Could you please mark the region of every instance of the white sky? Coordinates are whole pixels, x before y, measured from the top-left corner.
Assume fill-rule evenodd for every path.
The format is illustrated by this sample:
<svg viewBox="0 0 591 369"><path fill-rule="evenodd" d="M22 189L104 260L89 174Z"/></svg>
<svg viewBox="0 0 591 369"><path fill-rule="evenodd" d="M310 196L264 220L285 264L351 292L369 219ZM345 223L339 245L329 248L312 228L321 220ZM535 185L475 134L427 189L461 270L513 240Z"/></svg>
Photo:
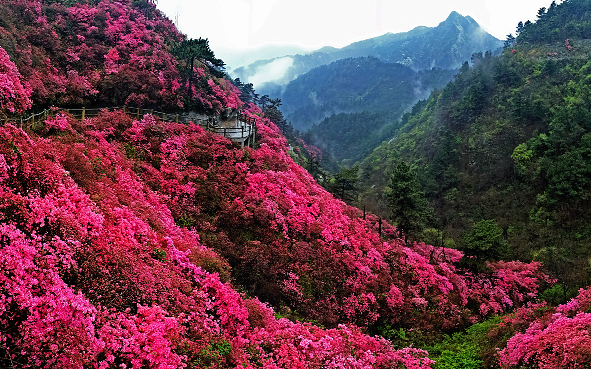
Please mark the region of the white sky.
<svg viewBox="0 0 591 369"><path fill-rule="evenodd" d="M260 59L254 55L271 45L286 45L311 50L326 46L343 47L353 42L377 36L389 32L405 32L417 26L435 26L441 22L454 10L465 16L469 15L491 34L503 40L507 34L514 33L518 21L535 21L538 8L550 6L551 0L346 0L158 0L157 5L173 22L178 15L178 28L192 38L208 38L211 49L232 68L247 62L236 58L237 55L252 54L250 59Z"/></svg>

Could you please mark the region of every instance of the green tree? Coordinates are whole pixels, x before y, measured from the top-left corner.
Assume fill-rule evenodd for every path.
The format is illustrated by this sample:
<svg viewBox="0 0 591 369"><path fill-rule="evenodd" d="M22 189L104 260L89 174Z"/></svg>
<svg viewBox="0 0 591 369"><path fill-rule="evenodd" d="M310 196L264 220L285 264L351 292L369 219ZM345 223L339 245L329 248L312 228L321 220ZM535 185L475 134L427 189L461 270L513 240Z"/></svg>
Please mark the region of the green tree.
<svg viewBox="0 0 591 369"><path fill-rule="evenodd" d="M243 83L238 77L231 82L241 91L240 100L246 103L255 103L259 99L259 95L256 92L252 83Z"/></svg>
<svg viewBox="0 0 591 369"><path fill-rule="evenodd" d="M350 168L345 168L338 172L334 176L330 181L327 186L328 191L334 194L338 198L344 201L349 202L356 201L360 190L358 185L359 181L359 169L358 164Z"/></svg>
<svg viewBox="0 0 591 369"><path fill-rule="evenodd" d="M431 217L432 211L419 183L415 172L404 162L400 162L392 174L388 185L383 192L391 212L392 221L396 223L399 231L399 236L404 237L406 241L409 235L411 236L416 235L421 232L424 227L427 220Z"/></svg>
<svg viewBox="0 0 591 369"><path fill-rule="evenodd" d="M190 39L184 40L174 48L173 52L176 57L181 60L184 60L187 67L185 73L185 77L188 81L188 90L189 102L191 99L191 89L194 72L194 64L195 60L199 60L208 67L213 74L218 77L223 77L225 73L224 70L225 63L220 59L216 58L214 53L209 46L208 39L198 38L200 39Z"/></svg>
<svg viewBox="0 0 591 369"><path fill-rule="evenodd" d="M506 36L506 40L504 42L504 46L505 48L510 47L512 47L515 42L515 37L511 33Z"/></svg>
<svg viewBox="0 0 591 369"><path fill-rule="evenodd" d="M293 126L288 122L287 122L279 108L282 104L281 99L276 98L274 99L266 99L263 111L266 117L276 124L278 128L282 131L286 138L290 139L294 139L294 133Z"/></svg>
<svg viewBox="0 0 591 369"><path fill-rule="evenodd" d="M522 21L520 21L517 26L516 30L516 34L519 35L523 31L524 27L524 25Z"/></svg>
<svg viewBox="0 0 591 369"><path fill-rule="evenodd" d="M324 186L326 185L325 180L327 176L326 172L323 170L318 158L312 157L305 162L304 167L308 172L320 185ZM358 193L358 188L357 191Z"/></svg>
<svg viewBox="0 0 591 369"><path fill-rule="evenodd" d="M520 175L525 176L527 173L527 166L531 163L533 156L533 150L530 149L526 143L522 143L516 147L513 152L511 156L514 162L515 169Z"/></svg>
<svg viewBox="0 0 591 369"><path fill-rule="evenodd" d="M486 261L494 260L498 260L507 255L507 245L503 236L503 229L498 226L494 220L481 220L464 234L462 241L463 250L468 257L465 262L471 267L478 269L482 269Z"/></svg>
<svg viewBox="0 0 591 369"><path fill-rule="evenodd" d="M469 63L466 61L464 61L461 68L460 69L460 74L468 72L470 68ZM413 108L414 110L414 107Z"/></svg>

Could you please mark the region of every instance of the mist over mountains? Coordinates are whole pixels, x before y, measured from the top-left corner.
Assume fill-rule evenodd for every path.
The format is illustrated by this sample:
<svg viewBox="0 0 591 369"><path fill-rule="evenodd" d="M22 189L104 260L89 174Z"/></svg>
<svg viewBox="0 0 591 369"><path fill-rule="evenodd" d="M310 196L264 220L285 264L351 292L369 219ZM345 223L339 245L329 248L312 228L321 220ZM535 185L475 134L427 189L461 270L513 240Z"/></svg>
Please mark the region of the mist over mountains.
<svg viewBox="0 0 591 369"><path fill-rule="evenodd" d="M284 104L299 107L292 114L309 113L308 121L332 113L298 137L278 110L280 99L257 95L252 85L228 80L206 39L189 39L149 0L0 0L0 296L0 368L197 368L532 369L591 368L591 36L591 0L566 0L538 10L536 22L521 22L500 53L476 51L457 69L405 65L373 56L346 57L312 69L289 83L283 94ZM249 145L242 145L209 124L238 111L237 120L255 126ZM320 166L318 149L308 144L308 136L319 137L344 168L333 175ZM396 115L431 87L434 91L397 119ZM210 118L207 125L179 119L181 113ZM268 70L278 74L293 62L283 57ZM347 168L354 154L366 158ZM380 137L388 139L373 150Z"/></svg>
<svg viewBox="0 0 591 369"><path fill-rule="evenodd" d="M354 113L366 111L385 114L388 119L395 120L418 100L426 98L433 89L443 87L453 76L457 70L432 69L416 71L409 67L398 63L386 63L374 57L360 57L343 59L315 68L288 84L280 95L283 103L283 113L296 129L304 130L335 114L344 113Z"/></svg>
<svg viewBox="0 0 591 369"><path fill-rule="evenodd" d="M419 100L426 99L434 89L444 87L458 72L463 63L472 59L473 54L497 51L503 43L486 32L470 17L465 17L454 11L436 27L417 27L409 32L385 35L353 43L340 49L327 46L310 54L286 56L268 60L260 60L248 66L235 69L233 75L244 82L252 83L260 94L282 99L281 112L296 130L307 131L305 139L322 150L329 162L324 165L335 170L337 163L351 164L367 155L385 140L391 139L399 126L397 120Z"/></svg>
<svg viewBox="0 0 591 369"><path fill-rule="evenodd" d="M273 90L274 85L284 85L315 67L333 62L340 59L372 56L389 63L399 63L410 67L415 70L436 68L445 69L455 69L460 67L463 61L469 60L471 55L475 52L499 49L502 42L486 32L469 16L465 17L454 11L447 18L436 27L429 27L419 26L408 32L400 33L387 33L381 36L353 43L342 48L325 47L309 54L284 56L268 60L260 60L247 66L235 69L232 73L233 78L239 78L245 82L251 82L262 94Z"/></svg>

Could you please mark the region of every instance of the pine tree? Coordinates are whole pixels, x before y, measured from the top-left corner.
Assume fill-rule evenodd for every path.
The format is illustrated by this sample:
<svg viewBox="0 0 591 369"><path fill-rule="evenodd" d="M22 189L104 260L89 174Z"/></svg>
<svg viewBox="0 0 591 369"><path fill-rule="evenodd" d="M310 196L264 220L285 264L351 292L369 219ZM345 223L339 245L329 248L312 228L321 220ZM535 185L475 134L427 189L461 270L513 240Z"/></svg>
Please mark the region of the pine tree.
<svg viewBox="0 0 591 369"><path fill-rule="evenodd" d="M173 52L177 58L185 61L187 68L186 77L188 80L188 90L189 102L191 99L191 91L194 67L194 63L196 59L205 64L216 77L223 77L225 74L224 69L225 63L220 59L216 58L214 53L209 46L208 39L198 38L200 39L190 39L182 41L173 51Z"/></svg>
<svg viewBox="0 0 591 369"><path fill-rule="evenodd" d="M424 227L426 222L431 216L432 212L419 183L415 172L404 162L400 162L393 172L388 185L384 191L384 195L391 211L391 220L396 223L399 233L399 237L404 237L407 241L409 236L415 235L421 232Z"/></svg>
<svg viewBox="0 0 591 369"><path fill-rule="evenodd" d="M293 130L293 126L288 122L287 122L279 108L282 104L281 99L277 98L273 99L269 99L266 94L263 98L267 97L264 107L262 108L265 115L268 118L274 123L275 123L282 132L287 139L293 139L294 134Z"/></svg>
<svg viewBox="0 0 591 369"><path fill-rule="evenodd" d="M350 168L344 168L334 175L333 177L326 188L338 198L349 203L354 202L357 200L359 193L359 169L358 164Z"/></svg>

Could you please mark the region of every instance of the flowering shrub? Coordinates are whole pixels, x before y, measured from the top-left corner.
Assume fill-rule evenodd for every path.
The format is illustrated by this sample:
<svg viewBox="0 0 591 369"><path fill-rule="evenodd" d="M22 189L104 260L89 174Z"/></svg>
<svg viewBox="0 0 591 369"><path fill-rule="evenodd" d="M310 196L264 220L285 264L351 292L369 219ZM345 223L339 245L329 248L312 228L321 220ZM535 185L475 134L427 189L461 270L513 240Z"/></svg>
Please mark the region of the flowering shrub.
<svg viewBox="0 0 591 369"><path fill-rule="evenodd" d="M58 114L54 117L49 116L51 117L46 118L44 122L45 126L48 131L54 129L60 131L64 131L68 129L69 125L68 120L64 113L60 113L62 114Z"/></svg>
<svg viewBox="0 0 591 369"><path fill-rule="evenodd" d="M34 139L10 124L0 130L0 174L2 190L3 300L0 309L3 357L25 367L55 364L65 366L95 365L103 368L121 362L132 368L147 365L175 367L190 363L213 367L264 365L279 367L347 366L427 368L431 365L424 351L412 349L396 351L385 341L369 337L345 323L374 326L386 323L403 327L452 328L490 312L468 310L473 298L500 311L531 298L537 287L537 264L499 263L490 277L461 274L454 265L462 256L458 251L439 249L420 243L409 245L398 239L380 240L373 217L361 218L360 212L335 199L288 157L285 141L275 126L252 109L248 114L258 119L262 147L240 149L223 137L207 133L198 126L161 122L149 115L135 121L120 112L104 112L97 117L70 123L71 130L55 137ZM297 310L300 315L335 328L324 330L310 325L275 319L270 309L256 300L244 300L226 281L229 275L266 302ZM62 121L64 116L58 113L55 123ZM478 295L476 291L497 291ZM77 327L64 331L59 327Z"/></svg>
<svg viewBox="0 0 591 369"><path fill-rule="evenodd" d="M356 328L345 326L330 330L273 317L272 309L255 300L244 300L230 285L221 282L217 273L206 273L223 269L219 256L203 246L195 230L179 227L166 203L179 206L175 211L192 210L183 207L207 177L195 167L181 177L178 172L183 164L220 165L229 172L221 171L220 176L231 175L244 181L248 170L245 154L224 139L207 133L197 126L168 124L168 137L161 136L161 143L153 141L164 126L149 115L135 122L121 113L106 113L71 125L77 132L67 131L62 135L36 139L10 124L0 128L0 271L0 360L3 364L24 367L89 367L107 368L112 366L177 368L189 365L218 368L231 366L293 368L297 363L302 367L385 367L429 368L431 362L424 351L413 349L395 350L384 340L366 336ZM204 231L207 226L196 214L190 214ZM144 183L133 168L153 179ZM220 188L219 196L240 189ZM116 141L117 137L128 137L127 147ZM160 164L160 171L149 170L151 162ZM189 148L193 150L191 155L180 155ZM154 192L149 186L169 191ZM227 160L241 161L227 166Z"/></svg>
<svg viewBox="0 0 591 369"><path fill-rule="evenodd" d="M297 143L302 146L310 158L311 160L315 160L319 161L322 157L322 152L316 147L312 145L307 144L304 140L300 138L296 138Z"/></svg>
<svg viewBox="0 0 591 369"><path fill-rule="evenodd" d="M354 325L374 331L382 327L452 330L490 315L518 307L533 299L544 277L536 263L494 263L487 274L473 275L456 268L463 253L420 243L408 244L396 237L396 228L384 222L382 239L375 216L362 219L360 210L351 208L328 193L288 155L287 140L257 106L251 106L244 113L256 121L258 148L241 148L224 138L207 132L197 125L163 122L150 115L134 120L122 112L104 112L81 123L60 113L45 121L45 138L7 124L0 128L0 357L3 366L34 367L257 367L275 368L314 367L381 367L430 368L426 351L410 348L395 351L386 340L368 336ZM71 7L30 0L16 2L13 9L1 3L2 11L18 20L20 33L10 35L22 45L17 62L37 101L76 104L94 101L182 106L179 91L185 90L166 45L183 39L171 22L158 13L151 2L98 2L96 6L78 3ZM235 86L196 67L192 96L210 111L242 107ZM16 112L29 107L27 87L23 94L6 94L6 110ZM315 321L329 328L275 318L269 304L290 317ZM227 280L258 298L245 300ZM5 55L6 75L21 80Z"/></svg>
<svg viewBox="0 0 591 369"><path fill-rule="evenodd" d="M569 302L554 309L550 308L543 310L543 314L532 314L533 309L525 310L530 316L521 320L525 328L510 338L505 349L500 352L500 363L503 368L518 368L524 366L533 366L543 369L553 369L571 367L588 367L591 363L591 337L590 333L591 325L591 315L588 310L591 305L591 288L580 290L578 297L573 299Z"/></svg>
<svg viewBox="0 0 591 369"><path fill-rule="evenodd" d="M0 28L0 33L11 45L19 45L16 49L8 51L16 67L11 62L4 48L0 53L0 107L10 114L28 109L31 105L30 96L37 105L86 105L95 103L113 105L157 106L161 108L177 109L185 106L183 79L179 72L179 65L170 50L185 38L164 15L156 9L153 2L128 0L120 1L102 0L91 3L77 2L70 6L57 2L43 2L39 0L0 3L0 11L9 23ZM239 108L242 104L238 98L239 92L229 81L212 77L204 64L202 68L194 68L198 86L193 86L192 101L200 101L202 109L219 113L224 107ZM18 70L22 74L26 84L20 85ZM6 105L8 101L15 106Z"/></svg>
<svg viewBox="0 0 591 369"><path fill-rule="evenodd" d="M23 85L21 81L21 76L15 64L11 61L9 56L4 49L0 46L0 114L15 113L19 113L30 108L31 106L31 99L30 101L31 90L27 84Z"/></svg>
<svg viewBox="0 0 591 369"><path fill-rule="evenodd" d="M204 243L228 260L235 280L263 300L277 306L281 306L332 327L344 322L365 325L396 324L408 327L451 329L518 306L535 297L539 283L545 277L539 271L539 264L499 263L490 266L491 274L475 275L458 271L455 265L463 255L456 250L440 249L421 243L407 245L400 239L381 240L377 232L377 218L369 216L363 221L360 212L335 199L314 181L311 176L291 159L287 152L285 139L275 125L263 117L259 109L253 106L246 113L258 121L260 148L239 150L225 138L209 134L198 127L159 122L147 116L131 125L122 135L132 140L125 150L137 160L138 172L145 182L164 197L178 225L196 229ZM395 228L383 221L383 234L396 235Z"/></svg>

